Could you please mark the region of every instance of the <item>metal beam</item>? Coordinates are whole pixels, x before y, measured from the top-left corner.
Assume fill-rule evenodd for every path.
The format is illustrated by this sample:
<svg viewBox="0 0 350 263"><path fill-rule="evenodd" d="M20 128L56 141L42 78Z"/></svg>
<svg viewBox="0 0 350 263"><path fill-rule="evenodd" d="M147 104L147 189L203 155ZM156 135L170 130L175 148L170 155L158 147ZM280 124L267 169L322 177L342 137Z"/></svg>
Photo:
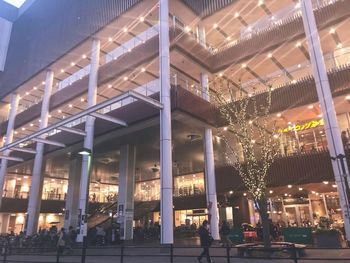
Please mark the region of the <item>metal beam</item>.
<svg viewBox="0 0 350 263"><path fill-rule="evenodd" d="M58 128L59 130L75 134L83 136L86 136L86 132L82 130L74 128L63 126L62 126Z"/></svg>
<svg viewBox="0 0 350 263"><path fill-rule="evenodd" d="M23 148L19 147L13 147L12 146L11 151L15 151L27 153L36 154L36 150L35 149L27 148L21 147Z"/></svg>
<svg viewBox="0 0 350 263"><path fill-rule="evenodd" d="M112 98L80 112L67 118L62 120L47 127L25 137L15 141L11 143L0 148L0 152L2 152L18 145L26 142L49 132L55 129L59 129L60 127L65 125L85 116L104 108L110 105L120 101L129 97L132 97L145 102L150 105L159 109L163 108L162 103L156 100L133 91L129 91L117 96Z"/></svg>
<svg viewBox="0 0 350 263"><path fill-rule="evenodd" d="M0 159L5 159L11 161L23 162L24 160L21 158L9 156L4 155L0 155Z"/></svg>
<svg viewBox="0 0 350 263"><path fill-rule="evenodd" d="M50 140L39 138L32 138L33 141L42 143L51 145L61 147L63 148L67 146L66 145L62 143Z"/></svg>
<svg viewBox="0 0 350 263"><path fill-rule="evenodd" d="M162 109L163 107L162 103L156 100L144 95L137 92L131 91L129 91L130 96L134 98L142 101L158 109Z"/></svg>
<svg viewBox="0 0 350 263"><path fill-rule="evenodd" d="M124 126L128 126L126 122L117 118L112 117L112 116L99 113L95 112L90 114L90 115L94 117L108 121Z"/></svg>

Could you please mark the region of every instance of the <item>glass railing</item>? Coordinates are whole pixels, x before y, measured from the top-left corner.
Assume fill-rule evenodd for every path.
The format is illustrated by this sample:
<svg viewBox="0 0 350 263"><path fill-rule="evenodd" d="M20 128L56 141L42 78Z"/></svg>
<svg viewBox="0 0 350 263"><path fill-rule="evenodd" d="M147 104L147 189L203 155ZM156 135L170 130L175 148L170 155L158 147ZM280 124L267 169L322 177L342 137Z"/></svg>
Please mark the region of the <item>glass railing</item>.
<svg viewBox="0 0 350 263"><path fill-rule="evenodd" d="M129 52L130 52L136 47L144 43L148 40L159 34L159 25L157 24L137 35L133 38L113 50L105 55L105 59L106 63L109 63L110 61L118 59L121 56Z"/></svg>
<svg viewBox="0 0 350 263"><path fill-rule="evenodd" d="M291 84L297 83L308 77L312 77L312 69L310 61L305 61L301 63L287 68L285 72L279 70L267 75L261 77L261 80L257 79L253 79L246 82L242 83L242 89L246 91L247 95L255 93L259 93L267 91L267 86L271 85L273 89L283 88ZM339 48L332 52L324 55L324 59L327 71L333 70L340 69L346 66L350 65L350 47L345 47L343 48ZM290 79L287 75L287 72L291 74L294 79ZM262 84L260 80L265 81L266 85Z"/></svg>
<svg viewBox="0 0 350 263"><path fill-rule="evenodd" d="M288 22L292 19L296 19L301 16L300 4L292 4L276 12L269 16L263 18L254 23L242 28L238 34L234 36L231 36L232 41L228 41L219 46L212 49L214 54L216 54L236 45L243 41L251 39L255 36L263 32L274 29ZM314 9L321 9L336 2L342 0L313 0L313 5Z"/></svg>
<svg viewBox="0 0 350 263"><path fill-rule="evenodd" d="M149 28L143 32L137 35L105 55L104 64L106 64L112 61L117 59L124 54L130 52L134 48L144 43L148 40L155 36L159 34L159 24ZM77 81L88 75L90 71L90 64L75 72L58 83L58 85L53 88L52 94L56 93L56 92L61 90L70 86ZM28 109L34 105L40 103L42 100L42 96L38 97L33 97L30 99L32 102L27 101L19 105L17 113L20 113Z"/></svg>

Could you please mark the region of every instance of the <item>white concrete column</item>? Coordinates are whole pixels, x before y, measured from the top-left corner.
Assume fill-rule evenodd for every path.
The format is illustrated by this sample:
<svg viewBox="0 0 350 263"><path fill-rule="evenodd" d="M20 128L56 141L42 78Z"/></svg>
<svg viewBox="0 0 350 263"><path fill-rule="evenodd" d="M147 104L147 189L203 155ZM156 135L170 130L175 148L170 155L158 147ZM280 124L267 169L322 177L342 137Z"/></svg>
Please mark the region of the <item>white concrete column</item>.
<svg viewBox="0 0 350 263"><path fill-rule="evenodd" d="M173 244L173 189L172 166L172 148L171 125L171 105L170 82L170 60L169 49L170 45L169 40L169 5L168 0L159 0L160 23L159 42L159 57L160 63L159 67L160 73L160 101L163 105L163 107L160 111L160 170L161 198L160 203L161 225L161 244Z"/></svg>
<svg viewBox="0 0 350 263"><path fill-rule="evenodd" d="M220 240L219 229L219 219L217 198L216 189L216 182L215 171L214 156L213 143L212 128L205 128L204 133L204 153L205 175L206 198L210 221L210 229L212 237L216 240ZM208 75L202 72L201 76L201 80L203 99L210 101L209 90Z"/></svg>
<svg viewBox="0 0 350 263"><path fill-rule="evenodd" d="M88 197L90 176L91 170L91 166L92 156L84 155L82 158L82 164L80 185L79 202L79 211L81 220L80 221L79 232L77 238L77 242L83 242L83 237L87 235L87 211ZM98 73L100 54L100 40L94 39L92 43L91 62L90 72L89 77L87 105L88 109L96 104L97 94L97 87ZM95 118L91 116L87 116L85 125L85 129L86 135L84 139L84 148L91 150L91 154L93 149L94 131L94 126Z"/></svg>
<svg viewBox="0 0 350 263"><path fill-rule="evenodd" d="M197 33L198 43L204 47L206 47L206 34L204 26L200 25L197 28Z"/></svg>
<svg viewBox="0 0 350 263"><path fill-rule="evenodd" d="M344 155L344 148L342 143L340 130L339 130L329 82L323 56L318 32L312 7L311 0L301 0L303 23L308 44L310 57L312 65L313 73L315 79L317 92L325 125L325 132L327 140L329 152L331 157L337 157L339 154ZM344 219L344 224L346 235L346 239L350 242L350 217L349 201L346 190L350 185L346 185L346 178L349 178L348 167L346 161L343 162L345 172L342 171L342 164L340 159L331 160L336 183L338 187L339 197Z"/></svg>
<svg viewBox="0 0 350 263"><path fill-rule="evenodd" d="M5 234L8 233L8 229L9 225L10 214L6 213L2 213L0 219L1 217L1 234Z"/></svg>
<svg viewBox="0 0 350 263"><path fill-rule="evenodd" d="M70 161L69 171L68 186L66 199L65 204L65 209L64 228L68 230L71 225L75 229L78 225L78 218L79 214L78 210L79 196L79 192L81 176L81 163L80 159L75 156Z"/></svg>
<svg viewBox="0 0 350 263"><path fill-rule="evenodd" d="M134 145L123 145L120 149L119 174L119 181L118 204L118 222L120 225L120 234L122 240L133 240L133 229L134 207L134 194L135 172L136 150Z"/></svg>
<svg viewBox="0 0 350 263"><path fill-rule="evenodd" d="M42 193L43 177L42 173L43 167L43 162L44 144L37 141L36 148L36 152L33 165L31 186L30 189L28 205L26 221L26 233L28 236L33 234L37 231L40 209L41 205ZM49 104L52 91L54 74L52 70L48 70L46 74L45 86L42 104L40 119L40 130L46 128L48 124L49 108ZM45 138L44 134L41 138Z"/></svg>
<svg viewBox="0 0 350 263"><path fill-rule="evenodd" d="M17 113L19 101L19 95L15 93L11 95L11 98L8 122L6 134L6 139L4 145L4 146L12 142L13 140L14 128L15 118ZM8 160L4 159L1 160L0 177L0 208L2 203L3 191L7 168L8 162ZM9 155L10 151L6 150L3 154L5 155Z"/></svg>

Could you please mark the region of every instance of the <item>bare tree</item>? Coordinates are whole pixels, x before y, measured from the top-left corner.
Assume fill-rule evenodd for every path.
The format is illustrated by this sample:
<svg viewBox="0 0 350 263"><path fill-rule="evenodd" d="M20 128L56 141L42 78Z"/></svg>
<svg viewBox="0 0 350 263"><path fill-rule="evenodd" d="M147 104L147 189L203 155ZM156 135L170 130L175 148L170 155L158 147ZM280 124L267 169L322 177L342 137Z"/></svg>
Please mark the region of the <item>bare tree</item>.
<svg viewBox="0 0 350 263"><path fill-rule="evenodd" d="M263 237L265 247L271 247L269 224L269 218L267 206L267 178L269 169L278 153L279 140L276 131L276 123L271 121L269 117L271 105L271 85L264 94L260 94L259 104L257 101L255 94L248 94L244 93L240 84L238 89L227 80L220 78L214 81L211 85L211 95L218 107L221 115L227 125L226 131L220 134L226 145L226 159L238 172L255 204L260 216L263 228ZM240 145L241 152L235 146L232 141L225 133L230 133ZM239 157L240 153L243 155L244 161L242 162Z"/></svg>

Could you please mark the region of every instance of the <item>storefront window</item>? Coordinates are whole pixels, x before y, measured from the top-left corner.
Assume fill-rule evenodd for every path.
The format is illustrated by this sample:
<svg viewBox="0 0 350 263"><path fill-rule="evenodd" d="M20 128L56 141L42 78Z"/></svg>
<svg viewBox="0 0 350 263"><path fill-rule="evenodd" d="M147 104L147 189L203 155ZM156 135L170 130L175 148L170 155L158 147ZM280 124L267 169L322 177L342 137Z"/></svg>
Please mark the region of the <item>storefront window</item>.
<svg viewBox="0 0 350 263"><path fill-rule="evenodd" d="M113 202L117 201L119 188L117 185L113 185L97 183L92 183L90 184L89 201L91 202L106 203Z"/></svg>
<svg viewBox="0 0 350 263"><path fill-rule="evenodd" d="M55 179L51 178L51 179L48 178L44 180L44 182L42 195L42 199L51 200L65 200L66 198L68 185L68 181L66 180Z"/></svg>
<svg viewBox="0 0 350 263"><path fill-rule="evenodd" d="M137 182L135 188L135 201L150 201L159 200L160 198L160 181L161 180L157 179L156 180L152 180L144 182Z"/></svg>
<svg viewBox="0 0 350 263"><path fill-rule="evenodd" d="M177 176L174 180L174 195L178 197L187 196L197 195L204 194L205 190L204 185L204 177L203 173L196 173L198 174L193 174L181 176Z"/></svg>
<svg viewBox="0 0 350 263"><path fill-rule="evenodd" d="M175 225L176 227L183 226L188 226L188 227L195 224L196 228L200 226L201 225L203 221L208 219L207 210L208 209L203 208L203 209L183 210L181 210L175 211Z"/></svg>

